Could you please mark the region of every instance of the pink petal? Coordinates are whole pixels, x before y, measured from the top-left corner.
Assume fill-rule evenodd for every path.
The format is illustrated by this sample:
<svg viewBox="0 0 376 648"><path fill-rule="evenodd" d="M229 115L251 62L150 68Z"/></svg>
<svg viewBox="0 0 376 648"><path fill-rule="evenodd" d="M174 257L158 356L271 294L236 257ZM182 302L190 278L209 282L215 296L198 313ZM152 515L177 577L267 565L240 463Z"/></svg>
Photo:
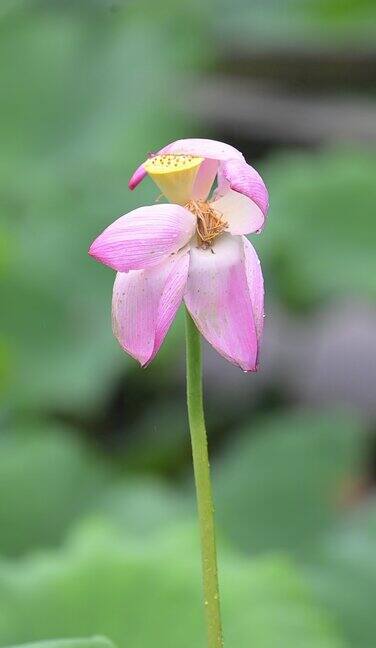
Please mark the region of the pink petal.
<svg viewBox="0 0 376 648"><path fill-rule="evenodd" d="M235 191L229 190L222 197L211 203L212 207L221 214L228 224L227 231L234 235L247 234L257 232L262 229L265 219L264 215L259 207L248 197Z"/></svg>
<svg viewBox="0 0 376 648"><path fill-rule="evenodd" d="M172 204L164 204L139 208L121 217L109 226L92 244L89 250L89 254L102 263L118 271L123 272L134 269L142 269L157 265L169 255L175 253L189 241L195 232L196 220L192 213L180 206Z"/></svg>
<svg viewBox="0 0 376 648"><path fill-rule="evenodd" d="M242 238L244 249L245 265L248 285L253 308L253 312L257 335L259 344L262 336L264 321L264 283L260 261L254 248L248 239L243 236Z"/></svg>
<svg viewBox="0 0 376 648"><path fill-rule="evenodd" d="M235 148L225 143L213 140L195 138L197 139L183 139L175 141L167 145L158 151L158 154L167 153L183 154L197 156L219 161L229 160L235 158L244 161L243 155ZM132 176L128 184L129 188L132 190L142 181L146 174L142 163ZM199 195L193 197L202 198ZM214 174L213 181L215 176Z"/></svg>
<svg viewBox="0 0 376 648"><path fill-rule="evenodd" d="M118 273L114 282L112 309L113 327L114 334L124 350L140 362L143 367L154 358L163 342L181 302L186 283L189 265L189 253L186 252L155 267L144 270L134 270L127 273Z"/></svg>
<svg viewBox="0 0 376 648"><path fill-rule="evenodd" d="M208 197L214 181L217 174L219 164L217 160L207 158L202 162L198 171L193 189L193 193L192 198L196 200L201 200L205 201Z"/></svg>
<svg viewBox="0 0 376 648"><path fill-rule="evenodd" d="M205 250L192 246L188 279L184 299L189 311L201 333L218 352L231 362L239 366L245 371L253 371L257 370L258 342L250 290L250 283L247 274L247 266L252 270L253 264L252 259L246 262L244 249L243 238L224 234L214 242L213 248Z"/></svg>
<svg viewBox="0 0 376 648"><path fill-rule="evenodd" d="M243 161L232 159L224 162L220 167L218 175L218 188L217 192L218 196L224 195L229 188L250 198L261 210L265 217L268 210L269 202L267 189L261 177L255 169Z"/></svg>

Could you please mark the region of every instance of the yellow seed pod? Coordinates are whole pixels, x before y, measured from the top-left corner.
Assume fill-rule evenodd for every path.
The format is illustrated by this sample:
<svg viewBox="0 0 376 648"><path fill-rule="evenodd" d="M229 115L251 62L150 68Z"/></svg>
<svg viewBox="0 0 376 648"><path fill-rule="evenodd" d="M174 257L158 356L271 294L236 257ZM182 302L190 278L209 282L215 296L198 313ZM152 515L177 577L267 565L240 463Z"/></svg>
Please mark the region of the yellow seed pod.
<svg viewBox="0 0 376 648"><path fill-rule="evenodd" d="M197 173L204 158L186 155L161 154L151 157L144 163L144 167L148 174L170 202L182 205L185 205L192 197L193 188Z"/></svg>

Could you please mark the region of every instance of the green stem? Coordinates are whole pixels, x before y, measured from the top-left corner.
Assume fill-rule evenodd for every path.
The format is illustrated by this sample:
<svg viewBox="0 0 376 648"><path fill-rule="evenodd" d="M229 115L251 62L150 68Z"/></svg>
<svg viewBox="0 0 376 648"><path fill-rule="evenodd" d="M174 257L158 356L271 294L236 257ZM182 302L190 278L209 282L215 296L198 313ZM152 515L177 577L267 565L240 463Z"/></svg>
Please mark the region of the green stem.
<svg viewBox="0 0 376 648"><path fill-rule="evenodd" d="M187 386L187 395L188 413L191 439L200 532L205 613L206 619L208 639L208 648L222 648L223 644L220 611L214 520L214 514L207 441L203 408L201 344L200 335L191 317L187 310L186 315Z"/></svg>

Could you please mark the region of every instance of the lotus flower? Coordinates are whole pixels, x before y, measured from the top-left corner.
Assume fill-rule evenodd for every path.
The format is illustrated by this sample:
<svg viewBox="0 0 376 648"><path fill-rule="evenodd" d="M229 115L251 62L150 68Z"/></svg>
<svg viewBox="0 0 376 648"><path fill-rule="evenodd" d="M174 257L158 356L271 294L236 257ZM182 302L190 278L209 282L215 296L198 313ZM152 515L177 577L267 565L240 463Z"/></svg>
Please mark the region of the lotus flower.
<svg viewBox="0 0 376 648"><path fill-rule="evenodd" d="M173 142L148 158L136 171L129 182L130 189L134 189L146 175L150 176L170 203L140 207L117 219L92 243L89 252L95 259L117 271L113 292L112 312L114 333L123 349L145 366L151 362L160 348L180 305L183 301L202 335L225 358L246 371L256 371L264 316L264 300L263 279L259 260L253 247L245 235L260 232L263 228L268 207L268 193L263 181L255 169L247 164L242 154L230 145L207 139L186 139ZM211 194L215 178L217 182L215 191Z"/></svg>

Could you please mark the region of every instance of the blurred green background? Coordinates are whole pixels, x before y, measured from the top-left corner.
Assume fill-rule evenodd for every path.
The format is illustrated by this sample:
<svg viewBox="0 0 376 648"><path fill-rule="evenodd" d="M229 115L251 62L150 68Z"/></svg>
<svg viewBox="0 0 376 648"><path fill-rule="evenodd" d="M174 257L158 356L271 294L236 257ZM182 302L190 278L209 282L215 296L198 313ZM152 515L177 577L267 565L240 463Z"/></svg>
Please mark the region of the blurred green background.
<svg viewBox="0 0 376 648"><path fill-rule="evenodd" d="M374 648L376 632L376 400L376 257L375 253L376 155L376 4L370 0L254 0L174 2L170 0L2 0L0 7L0 274L1 296L0 361L0 646L51 639L102 636L109 638L56 643L56 648L137 648L204 648L205 640L201 606L200 565L188 429L185 409L184 332L181 313L155 362L146 371L122 353L112 336L109 316L113 273L86 256L89 244L102 229L122 213L156 199L156 190L149 181L130 194L127 179L147 153L178 137L211 137L237 145L264 176L271 194L270 219L263 235L251 238L262 260L267 290L267 319L259 374L244 375L205 346L206 408L215 492L221 586L226 647L247 648Z"/></svg>

